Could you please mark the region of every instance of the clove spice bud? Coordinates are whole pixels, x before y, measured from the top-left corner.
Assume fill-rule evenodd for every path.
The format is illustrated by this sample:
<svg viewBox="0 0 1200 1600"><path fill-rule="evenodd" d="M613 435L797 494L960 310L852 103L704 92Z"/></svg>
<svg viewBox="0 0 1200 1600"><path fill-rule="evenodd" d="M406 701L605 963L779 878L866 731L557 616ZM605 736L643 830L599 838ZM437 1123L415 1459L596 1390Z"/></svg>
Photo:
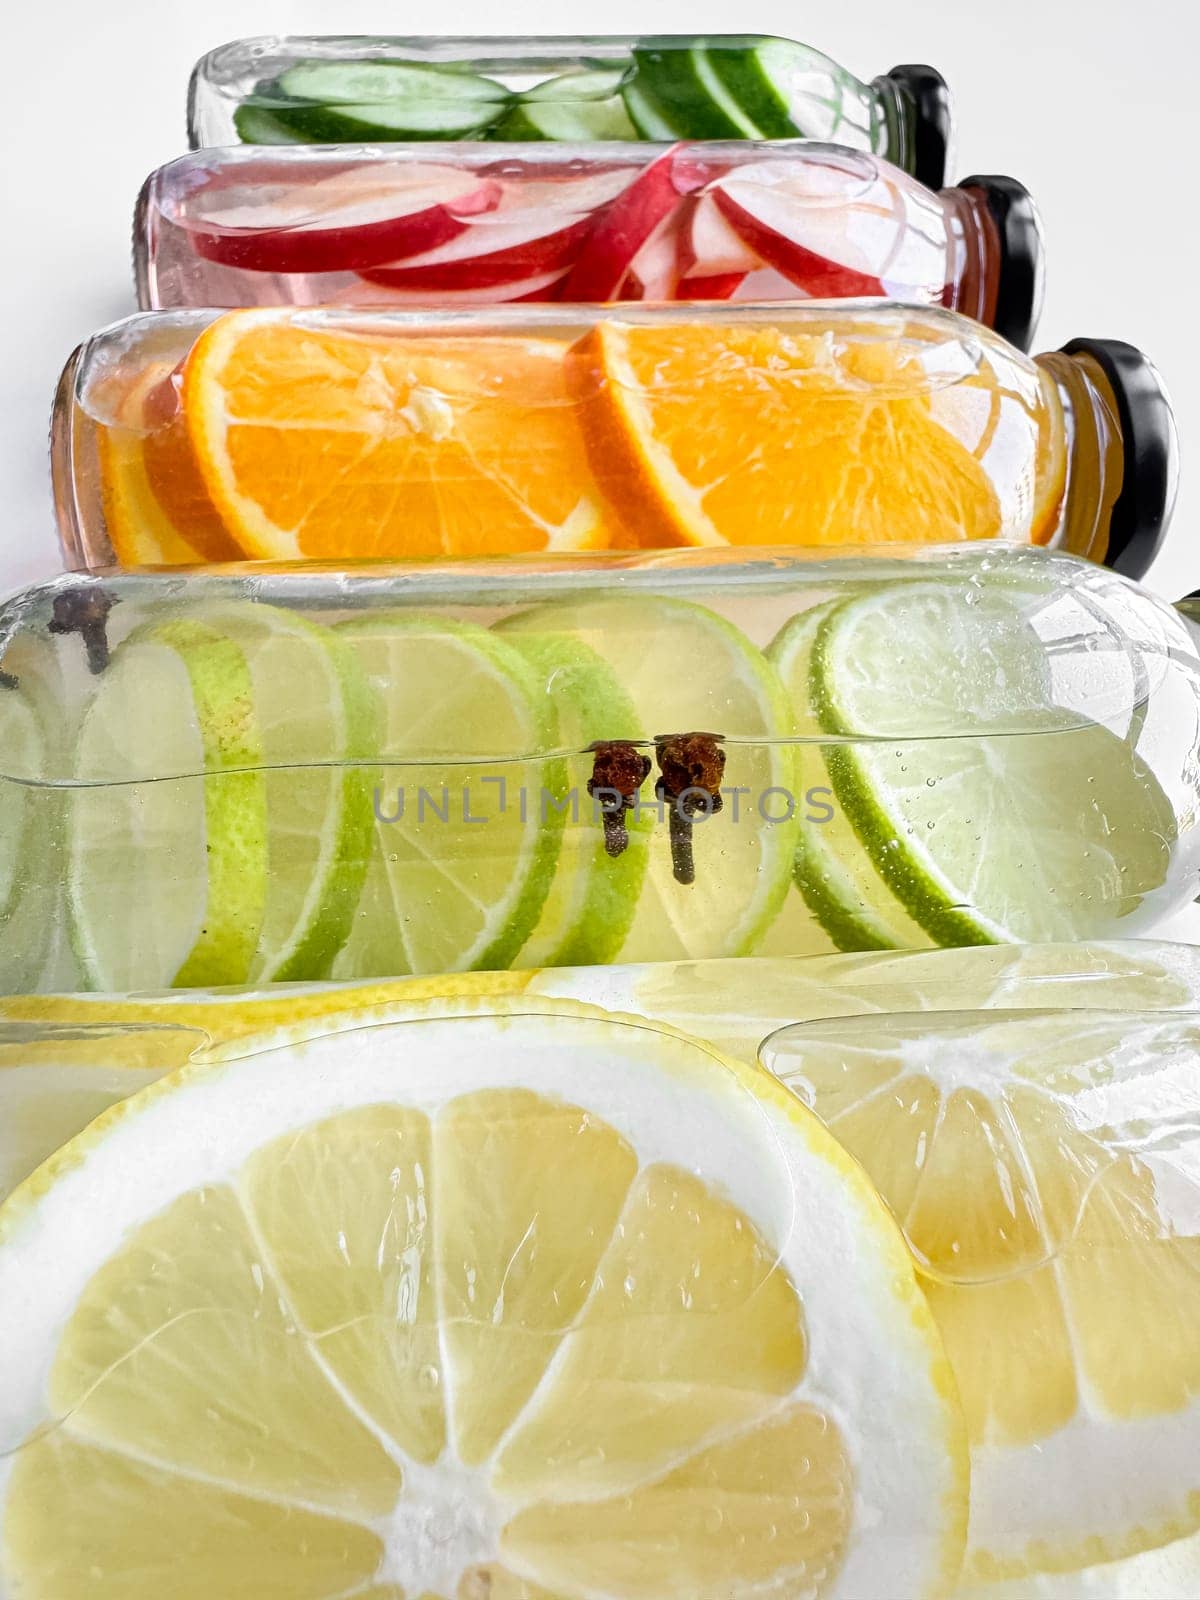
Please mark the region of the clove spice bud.
<svg viewBox="0 0 1200 1600"><path fill-rule="evenodd" d="M650 759L631 741L596 741L587 748L594 755L593 774L586 786L589 797L597 800L602 818L606 853L616 860L630 844L625 814L635 806L637 795L653 767Z"/></svg>
<svg viewBox="0 0 1200 1600"><path fill-rule="evenodd" d="M86 649L89 668L93 675L100 675L108 666L110 655L107 633L107 623L114 601L102 588L68 590L55 596L52 619L48 625L48 632L58 635L81 634Z"/></svg>
<svg viewBox="0 0 1200 1600"><path fill-rule="evenodd" d="M727 757L718 734L693 732L685 734L661 736L654 741L661 776L656 785L656 797L668 805L669 836L674 877L681 885L689 886L695 882L693 839L693 818L699 813L709 816L717 814L723 807L721 787Z"/></svg>

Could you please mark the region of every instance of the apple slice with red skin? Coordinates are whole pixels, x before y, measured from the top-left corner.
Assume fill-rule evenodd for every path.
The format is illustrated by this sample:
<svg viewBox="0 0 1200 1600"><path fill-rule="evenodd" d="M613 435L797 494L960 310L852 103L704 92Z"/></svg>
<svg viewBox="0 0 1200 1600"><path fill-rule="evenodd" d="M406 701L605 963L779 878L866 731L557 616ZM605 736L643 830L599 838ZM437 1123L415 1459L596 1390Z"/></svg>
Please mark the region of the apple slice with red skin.
<svg viewBox="0 0 1200 1600"><path fill-rule="evenodd" d="M390 264L363 269L360 274L368 282L395 289L426 292L496 289L535 275L565 270L571 264L593 224L589 215L570 218L538 212L519 219L472 228L449 243L396 266Z"/></svg>
<svg viewBox="0 0 1200 1600"><path fill-rule="evenodd" d="M881 279L816 251L800 242L807 222L810 228L817 217L828 226L834 214L827 205L807 210L805 196L789 194L784 184L754 182L741 170L731 178L714 184L709 193L717 209L735 232L762 261L815 298L844 298L884 296L887 292Z"/></svg>
<svg viewBox="0 0 1200 1600"><path fill-rule="evenodd" d="M667 215L638 251L613 298L646 301L673 301L676 297L676 291L683 271L681 240L686 227L677 207Z"/></svg>
<svg viewBox="0 0 1200 1600"><path fill-rule="evenodd" d="M678 283L675 295L676 301L727 301L735 295L746 279L747 274L743 272L729 272L704 276L684 276Z"/></svg>
<svg viewBox="0 0 1200 1600"><path fill-rule="evenodd" d="M501 206L448 243L396 264L374 266L360 274L369 281L391 288L436 292L498 287L536 275L565 269L572 263L598 218L629 183L628 171L618 170L586 177L568 176L531 181L509 180Z"/></svg>
<svg viewBox="0 0 1200 1600"><path fill-rule="evenodd" d="M717 301L730 299L746 279L747 271L698 273L690 270L687 246L690 218L685 206L667 218L638 253L619 291L619 298L646 301Z"/></svg>
<svg viewBox="0 0 1200 1600"><path fill-rule="evenodd" d="M692 201L686 227L681 235L681 257L685 275L716 276L730 274L746 274L763 265L761 259L740 234L726 219L712 191L705 191Z"/></svg>
<svg viewBox="0 0 1200 1600"><path fill-rule="evenodd" d="M188 196L180 220L200 256L226 266L275 273L353 271L429 251L459 236L468 226L467 219L496 209L504 196L503 185L494 177L423 163L379 169L369 166L343 170L311 182L295 179L274 191L255 181L209 186Z"/></svg>
<svg viewBox="0 0 1200 1600"><path fill-rule="evenodd" d="M557 299L557 289L565 277L565 267L531 276L527 276L502 285L437 290L387 287L371 278L361 279L378 288L378 298L371 298L358 284L334 297L329 302L382 308L426 306L441 310L487 305L511 304L526 301L548 302Z"/></svg>
<svg viewBox="0 0 1200 1600"><path fill-rule="evenodd" d="M603 301L619 298L621 287L641 250L678 207L682 198L711 183L728 169L726 165L691 156L675 145L651 161L599 219L588 238L558 298L565 301ZM649 275L661 282L658 272Z"/></svg>

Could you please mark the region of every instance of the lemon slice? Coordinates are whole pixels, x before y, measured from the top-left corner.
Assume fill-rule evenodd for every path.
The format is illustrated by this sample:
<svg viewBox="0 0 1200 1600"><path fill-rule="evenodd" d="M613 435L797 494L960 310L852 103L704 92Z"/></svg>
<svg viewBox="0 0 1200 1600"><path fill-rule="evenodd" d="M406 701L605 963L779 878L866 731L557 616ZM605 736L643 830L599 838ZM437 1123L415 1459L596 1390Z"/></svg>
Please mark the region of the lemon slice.
<svg viewBox="0 0 1200 1600"><path fill-rule="evenodd" d="M888 1012L1043 1008L1200 1010L1200 949L1192 946L1133 941L1125 943L1033 946L988 946L959 949L793 958L664 963L530 974L526 992L593 1003L611 1010L634 1013L690 1031L728 1053L752 1060L767 1037L792 1023L831 1017Z"/></svg>
<svg viewBox="0 0 1200 1600"><path fill-rule="evenodd" d="M127 1028L54 1026L0 1022L0 1201L44 1161L106 1109L184 1063L207 1041L203 1032L162 1025L135 1025Z"/></svg>
<svg viewBox="0 0 1200 1600"><path fill-rule="evenodd" d="M965 1585L955 1592L954 1600L1189 1600L1200 1594L1200 1534L1118 1562L1106 1563L1075 1572L1028 1577L994 1583Z"/></svg>
<svg viewBox="0 0 1200 1600"><path fill-rule="evenodd" d="M972 1508L967 1572L982 1580L1077 1568L1124 1557L1200 1528L1200 1338L1200 1023L1194 1015L1072 1011L879 1017L808 1023L769 1041L763 1059L810 1103L845 1147L861 1160L906 1233L958 1379L972 1440Z"/></svg>
<svg viewBox="0 0 1200 1600"><path fill-rule="evenodd" d="M511 1012L436 1002L408 1021L265 1050L234 1065L187 1067L105 1115L0 1209L0 1304L22 1308L0 1324L0 1585L31 1600L205 1600L504 1596L559 1600L737 1600L818 1592L834 1600L896 1592L915 1597L945 1592L960 1562L966 1489L964 1441L951 1379L902 1241L861 1173L815 1120L767 1074L723 1060L687 1037L577 1009L565 1015L522 1002Z"/></svg>

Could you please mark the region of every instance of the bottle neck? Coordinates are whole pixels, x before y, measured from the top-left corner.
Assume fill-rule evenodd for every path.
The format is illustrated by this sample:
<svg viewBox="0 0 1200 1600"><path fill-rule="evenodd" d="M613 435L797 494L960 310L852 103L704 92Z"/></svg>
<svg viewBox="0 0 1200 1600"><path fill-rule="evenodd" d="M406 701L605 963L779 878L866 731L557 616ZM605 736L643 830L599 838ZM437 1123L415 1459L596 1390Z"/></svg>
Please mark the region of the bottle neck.
<svg viewBox="0 0 1200 1600"><path fill-rule="evenodd" d="M1176 603L1176 609L1187 626L1194 644L1200 649L1200 592L1189 596Z"/></svg>
<svg viewBox="0 0 1200 1600"><path fill-rule="evenodd" d="M890 74L875 78L867 88L873 93L875 103L873 120L876 132L872 144L875 151L906 172L913 172L916 156L916 109L910 96Z"/></svg>
<svg viewBox="0 0 1200 1600"><path fill-rule="evenodd" d="M1091 355L1054 352L1036 357L1036 363L1049 380L1049 396L1061 409L1063 430L1066 440L1066 482L1054 545L1102 563L1108 554L1112 512L1124 486L1125 454L1117 402L1103 370Z"/></svg>
<svg viewBox="0 0 1200 1600"><path fill-rule="evenodd" d="M995 324L1000 282L1002 246L999 228L982 189L957 187L941 190L947 225L947 266L944 302L948 308L964 314L990 327Z"/></svg>
<svg viewBox="0 0 1200 1600"><path fill-rule="evenodd" d="M931 66L913 63L896 66L871 84L876 114L873 124L880 138L871 147L913 175L928 188L939 191L945 184L947 171L951 164L952 122L951 96L943 77Z"/></svg>

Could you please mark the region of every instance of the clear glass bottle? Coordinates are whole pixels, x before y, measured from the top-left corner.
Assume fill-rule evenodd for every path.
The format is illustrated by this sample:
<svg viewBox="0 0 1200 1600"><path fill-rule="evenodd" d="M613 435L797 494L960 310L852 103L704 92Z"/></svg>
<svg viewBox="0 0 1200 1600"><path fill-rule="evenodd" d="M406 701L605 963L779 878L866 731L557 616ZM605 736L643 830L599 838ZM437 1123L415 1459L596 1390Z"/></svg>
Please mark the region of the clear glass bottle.
<svg viewBox="0 0 1200 1600"><path fill-rule="evenodd" d="M190 154L154 172L141 190L133 234L139 302L145 309L258 305L435 306L445 309L517 301L785 300L879 297L956 309L985 323L1025 350L1034 331L1042 288L1042 239L1037 213L1026 190L1010 178L974 178L935 194L877 155L813 143L593 146L543 143L510 146L424 144L371 149L230 147Z"/></svg>
<svg viewBox="0 0 1200 1600"><path fill-rule="evenodd" d="M67 576L13 598L0 612L0 991L144 989L536 967L1154 935L1200 891L1200 655L1180 615L1109 570L1053 551L999 545L823 558L710 551L343 569L253 567L221 574Z"/></svg>
<svg viewBox="0 0 1200 1600"><path fill-rule="evenodd" d="M189 97L189 132L192 148L238 143L379 143L461 139L566 141L813 138L876 152L937 189L945 180L951 129L950 97L941 76L928 66L900 66L866 84L808 46L766 35L539 38L260 37L235 41L204 56L193 71Z"/></svg>
<svg viewBox="0 0 1200 1600"><path fill-rule="evenodd" d="M946 311L861 302L807 302L789 306L499 307L452 313L274 309L143 314L91 338L71 360L61 382L51 434L56 504L69 566L193 565L207 561L388 559L673 546L805 546L1005 540L1061 546L1138 577L1146 571L1168 522L1176 480L1174 422L1157 373L1140 353L1111 341L1082 341L1033 361L975 322Z"/></svg>

